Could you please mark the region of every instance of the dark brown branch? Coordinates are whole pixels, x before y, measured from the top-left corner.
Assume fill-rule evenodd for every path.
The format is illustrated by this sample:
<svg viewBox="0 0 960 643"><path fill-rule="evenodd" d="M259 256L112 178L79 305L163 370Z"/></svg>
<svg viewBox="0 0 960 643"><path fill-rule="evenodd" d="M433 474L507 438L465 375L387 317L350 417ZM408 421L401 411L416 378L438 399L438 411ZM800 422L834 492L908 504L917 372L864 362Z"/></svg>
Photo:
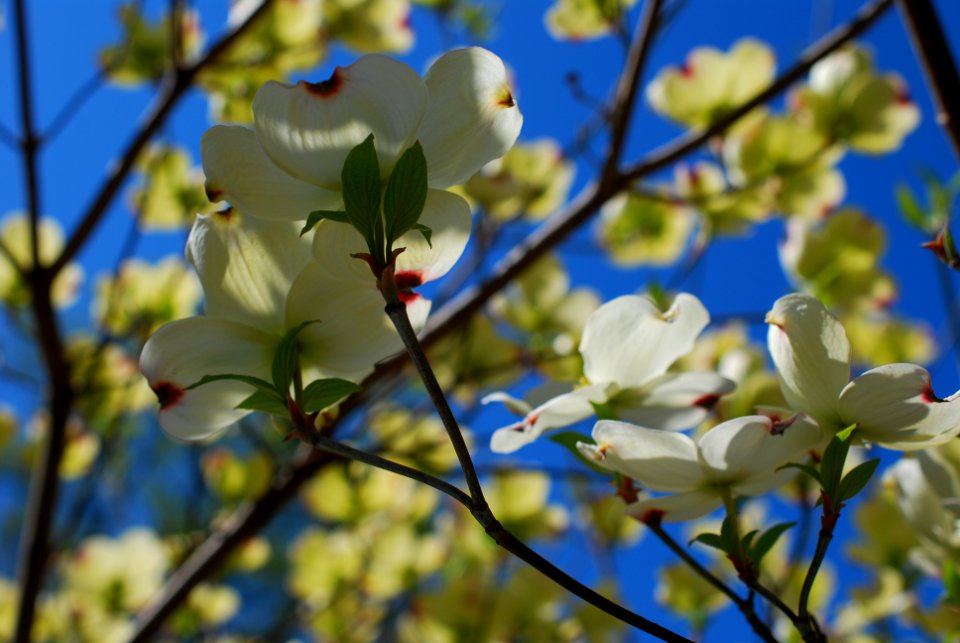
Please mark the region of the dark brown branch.
<svg viewBox="0 0 960 643"><path fill-rule="evenodd" d="M863 8L852 21L834 30L805 50L790 69L775 79L773 83L750 100L726 114L702 131L692 131L656 150L645 160L625 169L621 177L628 183L664 168L708 142L712 138L723 133L748 113L772 100L806 75L812 66L822 59L865 31L892 6L893 0L878 0Z"/></svg>
<svg viewBox="0 0 960 643"><path fill-rule="evenodd" d="M165 584L162 594L142 611L136 619L136 630L129 643L147 642L158 633L163 623L185 600L199 580L210 576L220 569L232 552L258 533L265 525L269 523L285 504L296 497L302 485L312 478L314 474L336 458L324 452L316 451L308 457L298 462L288 474L276 480L272 488L255 502L246 504L236 511L226 524L213 533L198 547Z"/></svg>
<svg viewBox="0 0 960 643"><path fill-rule="evenodd" d="M761 620L756 612L752 603L738 595L733 589L701 564L666 532L661 525L653 523L647 523L647 527L657 535L666 546L670 549L697 574L734 603L744 616L756 634L767 643L777 643L777 639L773 635L768 626Z"/></svg>
<svg viewBox="0 0 960 643"><path fill-rule="evenodd" d="M955 61L933 4L928 0L898 0L898 5L918 57L924 70L927 81L930 86L937 109L936 120L946 131L956 157L960 162L960 78Z"/></svg>
<svg viewBox="0 0 960 643"><path fill-rule="evenodd" d="M611 116L610 139L600 183L603 184L615 179L629 133L629 129L638 95L638 91L653 39L658 27L662 4L662 0L648 0L644 8L644 12L629 50L624 72L621 76L615 93Z"/></svg>
<svg viewBox="0 0 960 643"><path fill-rule="evenodd" d="M72 398L68 365L64 356L60 333L51 300L52 273L40 264L38 226L41 208L38 160L39 145L33 120L33 98L30 68L29 38L24 0L14 2L14 25L18 63L17 70L22 129L19 144L23 163L30 231L31 268L20 267L31 288L31 306L37 326L37 336L50 384L50 421L43 445L41 458L34 470L21 536L18 566L18 577L21 592L16 624L15 640L19 643L29 642L35 613L36 598L40 590L49 553L49 534L57 499L59 466L65 443L65 429Z"/></svg>
<svg viewBox="0 0 960 643"><path fill-rule="evenodd" d="M110 204L127 178L140 154L156 133L161 129L172 112L200 72L226 52L238 37L244 32L269 8L273 0L264 0L260 6L241 24L214 44L203 58L190 67L176 71L167 77L163 94L144 126L136 133L126 148L121 158L83 215L80 223L71 235L63 251L50 268L54 273L58 272L75 257L102 220Z"/></svg>

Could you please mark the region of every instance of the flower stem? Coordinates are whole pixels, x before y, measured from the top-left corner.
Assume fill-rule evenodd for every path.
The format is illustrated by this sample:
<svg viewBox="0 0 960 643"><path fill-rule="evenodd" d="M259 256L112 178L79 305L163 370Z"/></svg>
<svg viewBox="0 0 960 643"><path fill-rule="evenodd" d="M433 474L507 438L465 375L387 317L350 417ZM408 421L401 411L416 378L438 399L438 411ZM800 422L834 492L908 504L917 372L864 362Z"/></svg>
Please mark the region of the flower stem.
<svg viewBox="0 0 960 643"><path fill-rule="evenodd" d="M385 310L398 332L454 447L470 492L467 506L474 518L495 542L568 591L619 620L665 641L687 641L689 640L664 627L637 614L600 594L573 578L544 558L516 537L498 521L484 498L481 485L473 462L460 428L411 325L404 304L398 301L388 301ZM431 485L443 491L440 487Z"/></svg>
<svg viewBox="0 0 960 643"><path fill-rule="evenodd" d="M755 610L752 602L741 597L728 585L708 570L664 530L661 525L653 523L646 523L647 527L651 529L661 540L669 548L696 573L733 602L744 616L755 633L762 639L768 643L776 643L777 639L773 635L766 623L761 620Z"/></svg>

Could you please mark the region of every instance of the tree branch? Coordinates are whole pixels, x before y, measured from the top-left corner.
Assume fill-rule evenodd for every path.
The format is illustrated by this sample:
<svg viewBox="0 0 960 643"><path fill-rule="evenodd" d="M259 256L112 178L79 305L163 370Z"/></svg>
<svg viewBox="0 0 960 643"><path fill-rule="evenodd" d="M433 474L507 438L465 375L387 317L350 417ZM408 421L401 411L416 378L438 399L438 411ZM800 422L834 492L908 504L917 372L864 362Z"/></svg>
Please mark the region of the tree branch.
<svg viewBox="0 0 960 643"><path fill-rule="evenodd" d="M52 272L57 273L78 253L104 217L107 209L128 176L141 152L161 128L200 72L220 56L269 8L274 0L263 0L262 4L248 16L246 20L214 44L203 58L190 67L176 71L167 77L164 92L145 125L136 133L113 170L83 215L80 223L71 235L63 251L51 267Z"/></svg>
<svg viewBox="0 0 960 643"><path fill-rule="evenodd" d="M960 162L960 78L955 61L935 9L929 0L898 0L898 5L915 50L923 68L937 108L936 121L946 131L956 157Z"/></svg>

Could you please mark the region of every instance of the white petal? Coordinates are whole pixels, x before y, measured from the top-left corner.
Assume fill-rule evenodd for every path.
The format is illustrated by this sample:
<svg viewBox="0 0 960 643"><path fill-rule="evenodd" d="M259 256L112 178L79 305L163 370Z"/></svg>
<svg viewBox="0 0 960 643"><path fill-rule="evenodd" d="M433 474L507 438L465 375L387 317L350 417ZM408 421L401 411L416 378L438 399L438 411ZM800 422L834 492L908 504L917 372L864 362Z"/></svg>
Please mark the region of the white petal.
<svg viewBox="0 0 960 643"><path fill-rule="evenodd" d="M837 409L837 400L841 390L850 380L850 346L844 330L839 321L829 313L820 301L810 295L794 293L779 299L767 315L768 331L768 347L779 375L782 391L787 401L794 410L806 413L825 424L837 424L841 422Z"/></svg>
<svg viewBox="0 0 960 643"><path fill-rule="evenodd" d="M690 351L698 335L709 322L709 315L697 298L681 292L667 312L661 312L648 298L636 296L623 296L604 304L593 313L585 325L580 351L584 359L584 373L591 382L616 382L620 388L638 388L653 378L664 373L676 359Z"/></svg>
<svg viewBox="0 0 960 643"><path fill-rule="evenodd" d="M685 373L667 373L652 380L640 389L628 389L619 393L611 402L619 417L625 421L647 427L665 430L684 430L697 425L709 414L721 396L732 391L735 386L733 382L715 373L705 372L689 372Z"/></svg>
<svg viewBox="0 0 960 643"><path fill-rule="evenodd" d="M472 47L450 51L439 58L428 70L425 80L429 93L429 100L424 118L418 134L428 162L429 182L432 187L443 188L462 183L488 162L503 155L514 144L522 125L522 116L513 97L504 64L496 55L482 48Z"/></svg>
<svg viewBox="0 0 960 643"><path fill-rule="evenodd" d="M226 212L197 216L187 242L187 257L197 270L205 295L205 311L208 316L244 323L280 335L285 331L285 308L287 296L293 281L310 259L310 242L299 237L297 224L263 221L247 216L235 209Z"/></svg>
<svg viewBox="0 0 960 643"><path fill-rule="evenodd" d="M294 86L270 81L258 91L253 103L254 125L258 140L271 159L290 174L304 181L333 189L340 185L342 168L348 152L373 133L382 174L386 176L401 153L414 142L425 108L427 92L422 80L409 66L381 55L367 55L348 67L336 69L329 80L314 84L301 82Z"/></svg>
<svg viewBox="0 0 960 643"><path fill-rule="evenodd" d="M719 507L722 503L720 496L711 489L645 499L631 504L627 508L627 513L642 522L653 518L659 513L659 519L665 522L676 522L694 519L708 514Z"/></svg>
<svg viewBox="0 0 960 643"><path fill-rule="evenodd" d="M530 411L521 422L496 430L491 437L491 450L497 453L510 453L535 440L545 431L570 425L587 418L595 413L591 402L602 403L607 400L607 387L603 385L590 385L553 398Z"/></svg>
<svg viewBox="0 0 960 643"><path fill-rule="evenodd" d="M205 133L201 141L201 156L206 179L206 188L211 201L225 200L245 213L261 219L290 221L303 220L314 210L334 210L342 208L340 194L294 178L275 164L262 149L253 131L239 126L215 126Z"/></svg>
<svg viewBox="0 0 960 643"><path fill-rule="evenodd" d="M200 380L203 376L228 373L259 377L269 381L272 358L277 338L246 325L205 317L193 317L169 323L159 329L145 344L140 359L140 368L161 403L159 421L165 432L178 439L192 441L208 438L249 413L234 407L255 391L250 385L233 381L213 382L188 391L182 389Z"/></svg>
<svg viewBox="0 0 960 643"><path fill-rule="evenodd" d="M320 320L301 331L300 340L305 364L316 371L316 377L340 377L358 381L370 373L377 362L403 349L402 342L384 310L384 301L369 273L364 281L346 280L330 274L315 262L311 261L293 283L287 305L287 317L289 327L306 320ZM429 309L429 302L418 296L407 302L407 311L415 328L423 328Z"/></svg>
<svg viewBox="0 0 960 643"><path fill-rule="evenodd" d="M752 482L754 478L772 479L777 468L802 455L807 451L823 442L824 434L816 424L802 416L778 433L775 422L766 416L747 416L726 421L708 431L698 442L700 461L712 482L716 484L736 485Z"/></svg>
<svg viewBox="0 0 960 643"><path fill-rule="evenodd" d="M942 546L950 546L955 538L954 517L945 508L943 502L945 498L937 494L926 475L925 468L921 462L912 458L903 458L889 468L886 475L896 483L898 504L912 527L936 544Z"/></svg>
<svg viewBox="0 0 960 643"><path fill-rule="evenodd" d="M503 403L510 412L519 415L527 415L533 408L525 401L500 391L488 394L480 400L481 404L485 405L496 402Z"/></svg>
<svg viewBox="0 0 960 643"><path fill-rule="evenodd" d="M656 491L673 492L684 492L694 490L706 482L706 478L697 460L697 448L693 441L685 435L637 426L623 422L604 420L597 422L592 434L596 445L592 450L592 457L602 466L627 476Z"/></svg>
<svg viewBox="0 0 960 643"><path fill-rule="evenodd" d="M840 394L839 409L844 423L857 423L857 435L888 448L906 450L923 448L945 442L960 434L960 402L954 399L942 400L936 397L931 386L929 373L921 367L913 364L889 364L866 372L847 385Z"/></svg>
<svg viewBox="0 0 960 643"><path fill-rule="evenodd" d="M471 234L471 212L468 203L461 197L450 192L432 189L428 191L427 201L419 222L432 230L431 247L419 231L411 230L395 242L394 248L405 247L405 251L397 257L397 274L405 272L418 274L424 283L438 279L449 271L461 256Z"/></svg>

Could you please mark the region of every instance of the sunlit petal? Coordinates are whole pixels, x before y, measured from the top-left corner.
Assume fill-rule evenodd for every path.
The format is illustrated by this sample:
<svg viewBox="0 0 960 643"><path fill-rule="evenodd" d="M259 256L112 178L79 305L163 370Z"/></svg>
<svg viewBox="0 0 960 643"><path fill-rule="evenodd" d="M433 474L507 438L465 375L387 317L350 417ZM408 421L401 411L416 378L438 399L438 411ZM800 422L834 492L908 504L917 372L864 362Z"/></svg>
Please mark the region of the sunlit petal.
<svg viewBox="0 0 960 643"><path fill-rule="evenodd" d="M584 360L584 373L591 382L616 382L620 388L638 388L653 378L664 373L676 359L690 351L698 335L709 322L709 315L698 299L692 295L680 293L666 312L662 312L648 298L636 296L623 296L606 303L595 311L586 323L580 347Z"/></svg>
<svg viewBox="0 0 960 643"><path fill-rule="evenodd" d="M580 445L581 451L602 466L627 476L656 491L673 492L684 492L693 490L705 483L706 479L697 460L697 448L693 441L685 435L637 426L623 422L604 420L597 422L592 435L597 446Z"/></svg>
<svg viewBox="0 0 960 643"><path fill-rule="evenodd" d="M424 77L429 93L429 103L418 135L428 161L429 182L432 187L443 188L462 183L488 162L503 155L514 144L522 125L522 117L511 90L505 66L498 56L482 48L471 47L451 51L440 57L430 68Z"/></svg>
<svg viewBox="0 0 960 643"><path fill-rule="evenodd" d="M778 372L784 397L794 410L809 414L822 423L835 425L841 423L837 408L837 398L850 377L850 346L841 323L828 312L821 302L812 296L795 293L779 299L767 316L768 329L768 347Z"/></svg>

